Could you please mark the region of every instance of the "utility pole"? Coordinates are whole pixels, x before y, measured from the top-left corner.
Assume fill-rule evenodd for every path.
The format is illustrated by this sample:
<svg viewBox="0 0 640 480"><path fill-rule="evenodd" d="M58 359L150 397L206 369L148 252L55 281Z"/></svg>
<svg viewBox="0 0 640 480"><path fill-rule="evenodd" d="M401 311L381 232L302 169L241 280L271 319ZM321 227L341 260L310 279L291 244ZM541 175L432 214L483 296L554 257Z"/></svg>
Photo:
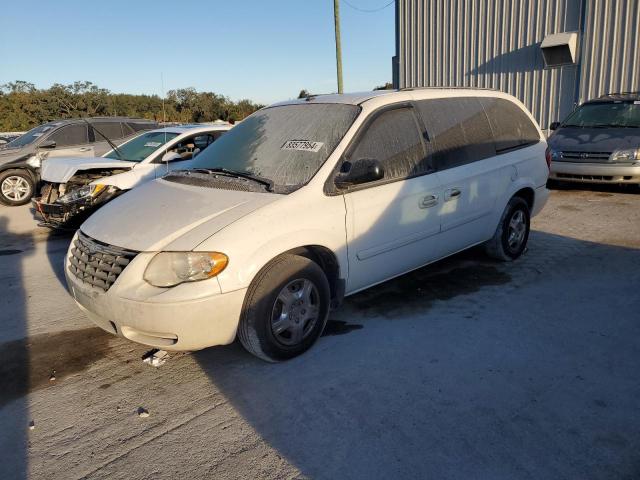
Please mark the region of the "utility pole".
<svg viewBox="0 0 640 480"><path fill-rule="evenodd" d="M338 93L343 94L342 64L341 49L340 20L339 15L339 0L334 0L334 17L335 33L336 55L337 79L338 89Z"/></svg>

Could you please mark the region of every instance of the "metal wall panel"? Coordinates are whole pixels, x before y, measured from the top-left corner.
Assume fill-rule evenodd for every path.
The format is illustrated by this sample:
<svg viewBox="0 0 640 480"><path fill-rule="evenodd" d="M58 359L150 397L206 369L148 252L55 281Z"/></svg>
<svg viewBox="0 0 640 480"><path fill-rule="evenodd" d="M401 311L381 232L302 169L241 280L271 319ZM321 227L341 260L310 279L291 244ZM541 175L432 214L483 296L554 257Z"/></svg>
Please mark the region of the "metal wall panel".
<svg viewBox="0 0 640 480"><path fill-rule="evenodd" d="M574 108L575 103L609 91L638 89L640 58L638 26L640 22L639 0L396 0L397 79L399 87L430 86L464 86L494 88L513 94L525 103L544 130L552 121L561 120ZM583 30L583 22L586 34L579 33L578 59L584 53L585 59L581 64L545 70L540 45L546 34Z"/></svg>
<svg viewBox="0 0 640 480"><path fill-rule="evenodd" d="M584 30L584 46L581 67L579 101L584 101L607 93L629 91L640 91L640 0L591 0L587 2Z"/></svg>

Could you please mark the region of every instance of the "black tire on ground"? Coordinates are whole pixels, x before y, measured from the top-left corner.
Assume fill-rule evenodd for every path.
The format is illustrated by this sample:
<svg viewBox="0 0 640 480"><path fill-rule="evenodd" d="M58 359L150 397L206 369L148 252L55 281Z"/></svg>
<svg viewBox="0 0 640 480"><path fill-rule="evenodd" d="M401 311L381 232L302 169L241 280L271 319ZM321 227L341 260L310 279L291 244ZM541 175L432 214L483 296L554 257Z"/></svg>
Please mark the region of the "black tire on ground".
<svg viewBox="0 0 640 480"><path fill-rule="evenodd" d="M0 203L9 206L20 206L28 203L33 195L35 190L35 185L33 179L28 171L24 169L11 169L0 172ZM8 193L9 196L5 195L7 189L15 185L24 190L24 191Z"/></svg>
<svg viewBox="0 0 640 480"><path fill-rule="evenodd" d="M301 354L310 348L321 335L327 321L330 304L330 288L327 278L320 266L308 258L289 254L284 254L275 258L258 273L248 289L243 306L238 332L238 338L247 351L264 360L274 362L289 359ZM297 342L292 331L290 339L285 338L289 331L275 332L283 326L277 323L282 317L285 306L281 299L291 294L302 299L302 290L296 291L296 285L310 286L306 311L304 299L300 305L294 305L291 315L287 316L292 328L300 331L299 323L304 324L301 328L304 336ZM318 311L314 319L304 317Z"/></svg>
<svg viewBox="0 0 640 480"><path fill-rule="evenodd" d="M506 206L497 228L492 238L484 244L487 255L499 261L511 261L516 259L522 255L526 248L530 230L530 212L529 207L526 201L519 197L512 197Z"/></svg>

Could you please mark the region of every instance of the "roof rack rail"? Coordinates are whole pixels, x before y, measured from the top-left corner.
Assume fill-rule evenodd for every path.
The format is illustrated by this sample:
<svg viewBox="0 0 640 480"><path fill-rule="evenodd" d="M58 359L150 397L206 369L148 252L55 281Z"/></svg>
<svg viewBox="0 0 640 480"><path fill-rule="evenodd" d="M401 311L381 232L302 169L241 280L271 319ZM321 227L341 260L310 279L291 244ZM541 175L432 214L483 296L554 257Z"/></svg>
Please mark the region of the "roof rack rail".
<svg viewBox="0 0 640 480"><path fill-rule="evenodd" d="M633 95L640 95L640 91L626 91L622 92L613 92L604 94L599 97L600 98L608 97L613 96Z"/></svg>
<svg viewBox="0 0 640 480"><path fill-rule="evenodd" d="M484 87L478 87L456 86L431 86L427 87L423 86L421 87L406 87L397 90L400 91L425 90L434 89L454 89L475 90L498 91L498 90L494 88Z"/></svg>

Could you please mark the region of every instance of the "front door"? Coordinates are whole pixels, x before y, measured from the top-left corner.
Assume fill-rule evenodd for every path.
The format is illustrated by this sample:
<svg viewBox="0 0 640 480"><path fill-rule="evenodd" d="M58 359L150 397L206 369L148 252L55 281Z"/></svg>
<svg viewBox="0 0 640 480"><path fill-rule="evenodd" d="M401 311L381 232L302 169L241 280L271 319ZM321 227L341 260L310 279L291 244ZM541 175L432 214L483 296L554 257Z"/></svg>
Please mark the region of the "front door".
<svg viewBox="0 0 640 480"><path fill-rule="evenodd" d="M435 259L437 255L440 227L440 216L443 194L438 177L428 164L420 126L411 106L404 106L399 108L385 109L364 125L345 158L352 164L360 159L377 159L384 169L384 176L382 180L354 187L344 194L347 214L346 224L349 266L347 293L351 293L418 267Z"/></svg>

